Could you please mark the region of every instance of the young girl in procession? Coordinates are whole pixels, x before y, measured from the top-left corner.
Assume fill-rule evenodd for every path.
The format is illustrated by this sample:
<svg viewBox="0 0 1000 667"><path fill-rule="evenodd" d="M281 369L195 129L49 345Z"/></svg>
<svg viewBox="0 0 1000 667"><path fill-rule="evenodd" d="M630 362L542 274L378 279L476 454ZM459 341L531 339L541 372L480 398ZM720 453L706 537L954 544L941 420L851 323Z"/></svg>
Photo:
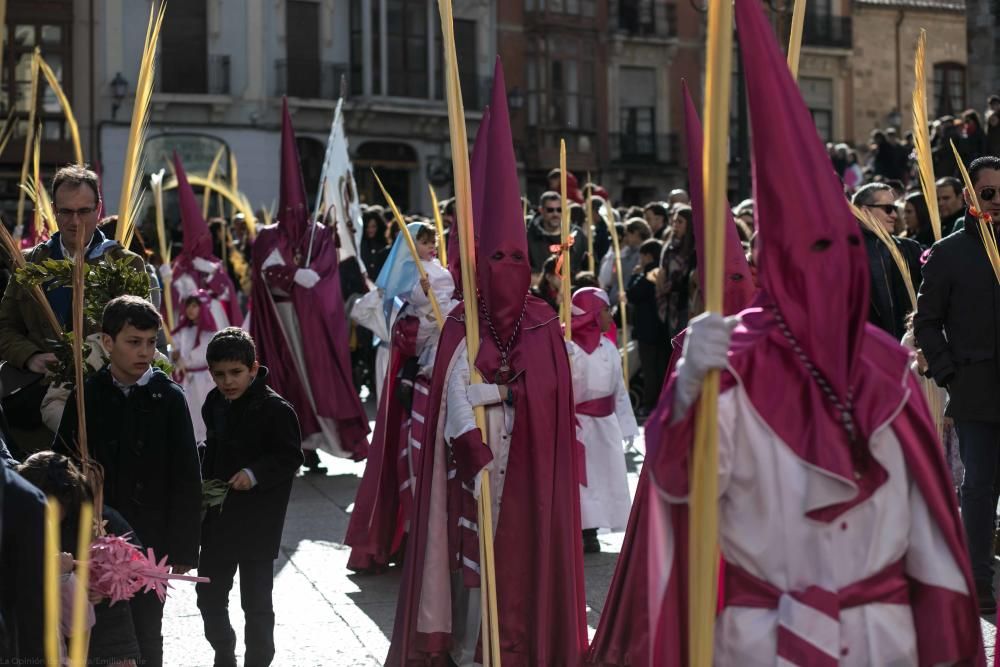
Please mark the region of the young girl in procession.
<svg viewBox="0 0 1000 667"><path fill-rule="evenodd" d="M422 438L429 382L433 367L440 328L429 296L433 293L442 314L446 315L457 302L452 299L455 287L451 274L437 259L436 234L432 226L420 222L407 225L427 278L421 278L405 239L398 236L376 282L377 289L362 299L358 306L368 302L368 311L375 310L374 300L378 299L380 307L373 325L376 334L384 316L385 331L390 331L390 356L380 394L375 431L364 476L358 491L345 542L353 548L347 567L356 571L379 572L401 557L404 536L407 531L417 466L413 444Z"/></svg>
<svg viewBox="0 0 1000 667"><path fill-rule="evenodd" d="M638 427L624 382L620 356L617 348L604 334L612 325L608 295L599 288L588 287L577 290L572 299L572 341L566 344L571 363L577 422L577 437L586 450L586 486L581 486L581 521L585 554L600 552L597 529L623 530L627 524L631 505L622 441L631 441L638 433Z"/></svg>
<svg viewBox="0 0 1000 667"><path fill-rule="evenodd" d="M173 346L171 358L176 367L176 375L180 376L192 421L196 442L203 443L206 437L206 429L201 412L201 408L214 385L206 360L207 347L213 336L219 329L210 308L212 296L204 290L199 290L184 300L184 311L178 327L172 332Z"/></svg>

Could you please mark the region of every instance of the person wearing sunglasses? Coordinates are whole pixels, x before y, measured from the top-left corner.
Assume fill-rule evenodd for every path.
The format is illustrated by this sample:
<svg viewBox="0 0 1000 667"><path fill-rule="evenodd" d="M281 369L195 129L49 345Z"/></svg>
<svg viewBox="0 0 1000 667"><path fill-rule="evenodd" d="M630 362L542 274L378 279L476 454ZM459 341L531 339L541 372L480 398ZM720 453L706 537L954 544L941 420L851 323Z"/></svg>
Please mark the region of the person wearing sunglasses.
<svg viewBox="0 0 1000 667"><path fill-rule="evenodd" d="M1000 376L1000 287L985 249L978 222L969 214L963 231L957 231L933 245L923 267L924 280L918 295L914 326L916 341L928 364L928 375L948 391L949 399L945 415L953 420L958 434L960 455L965 468L960 497L961 511L981 613L995 613L997 606L993 585L994 567L994 540L997 500L994 490L1000 458ZM992 217L987 227L995 238L994 221L1000 219L1000 157L986 156L972 161L968 170L981 209ZM974 205L967 190L964 194L967 207Z"/></svg>
<svg viewBox="0 0 1000 667"><path fill-rule="evenodd" d="M871 279L868 321L900 340L906 331L905 317L913 309L906 283L887 245L873 232L862 226L862 234L867 252ZM921 278L920 266L921 246L914 241L893 235L899 216L892 188L886 183L871 183L860 188L855 194L852 200L855 205L871 214L890 235L897 249L908 266L909 277L914 289L918 289Z"/></svg>
<svg viewBox="0 0 1000 667"><path fill-rule="evenodd" d="M541 196L538 213L528 225L527 232L529 248L529 257L532 274L541 274L546 260L552 253L552 246L561 245L561 222L563 203L559 194L553 191L547 191ZM571 276L576 274L581 268L587 248L586 238L578 225L570 224L570 231L578 240L570 249Z"/></svg>

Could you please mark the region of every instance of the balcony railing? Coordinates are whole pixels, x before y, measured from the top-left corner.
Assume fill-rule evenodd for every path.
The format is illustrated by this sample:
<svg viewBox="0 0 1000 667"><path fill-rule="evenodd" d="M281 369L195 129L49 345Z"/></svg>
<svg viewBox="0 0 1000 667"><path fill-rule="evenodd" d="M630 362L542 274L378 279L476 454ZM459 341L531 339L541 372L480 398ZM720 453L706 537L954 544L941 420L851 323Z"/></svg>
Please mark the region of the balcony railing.
<svg viewBox="0 0 1000 667"><path fill-rule="evenodd" d="M611 160L618 162L650 162L666 164L676 162L678 158L679 148L679 142L677 133L662 134L644 133L611 133L609 137Z"/></svg>
<svg viewBox="0 0 1000 667"><path fill-rule="evenodd" d="M280 60L275 62L276 68L276 94L292 97L333 100L339 96L341 77L349 74L349 66L344 63L334 63L311 60Z"/></svg>
<svg viewBox="0 0 1000 667"><path fill-rule="evenodd" d="M842 16L819 15L807 13L804 21L803 44L810 46L850 49L852 45L852 16Z"/></svg>
<svg viewBox="0 0 1000 667"><path fill-rule="evenodd" d="M663 0L611 0L609 8L609 14L617 31L634 37L674 37L677 33L676 5L672 2L667 2Z"/></svg>
<svg viewBox="0 0 1000 667"><path fill-rule="evenodd" d="M231 91L230 64L230 55L210 55L208 59L208 93L215 95L229 95Z"/></svg>

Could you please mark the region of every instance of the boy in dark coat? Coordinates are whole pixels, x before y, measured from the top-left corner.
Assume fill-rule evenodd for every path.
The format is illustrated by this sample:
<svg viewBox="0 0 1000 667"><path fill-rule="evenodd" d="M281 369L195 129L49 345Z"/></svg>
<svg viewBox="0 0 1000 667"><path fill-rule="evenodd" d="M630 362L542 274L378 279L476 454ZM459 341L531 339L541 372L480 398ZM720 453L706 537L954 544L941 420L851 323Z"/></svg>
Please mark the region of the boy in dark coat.
<svg viewBox="0 0 1000 667"><path fill-rule="evenodd" d="M109 301L102 316L102 343L111 361L85 381L85 405L89 450L104 470L103 502L116 508L133 529L139 541L159 558L166 556L174 572L182 575L198 564L201 487L198 456L192 425L182 389L162 371L152 366L161 319L151 302L135 296L122 296ZM162 665L162 603L153 591L137 595L130 601L134 626L144 667ZM77 415L75 395L70 396L52 449L60 453L75 455L77 436Z"/></svg>
<svg viewBox="0 0 1000 667"><path fill-rule="evenodd" d="M627 300L632 307L633 340L637 342L643 377L643 403L636 416L645 417L656 405L659 396L670 354L669 334L665 324L659 317L656 295L655 272L659 264L662 245L657 239L650 239L642 243L639 249L639 260L626 287Z"/></svg>
<svg viewBox="0 0 1000 667"><path fill-rule="evenodd" d="M236 637L228 616L228 600L236 569L240 569L242 606L245 614L246 666L251 667L270 665L274 655L272 590L273 562L278 556L284 520L294 477L303 460L298 419L290 404L266 385L267 369L258 364L253 338L241 328L229 327L217 333L208 346L206 357L216 388L209 393L202 410L207 430L203 477L227 482L231 488L221 507L210 507L203 521L200 575L209 577L211 582L197 585L198 606L204 620L205 636L216 651L215 666L235 666Z"/></svg>

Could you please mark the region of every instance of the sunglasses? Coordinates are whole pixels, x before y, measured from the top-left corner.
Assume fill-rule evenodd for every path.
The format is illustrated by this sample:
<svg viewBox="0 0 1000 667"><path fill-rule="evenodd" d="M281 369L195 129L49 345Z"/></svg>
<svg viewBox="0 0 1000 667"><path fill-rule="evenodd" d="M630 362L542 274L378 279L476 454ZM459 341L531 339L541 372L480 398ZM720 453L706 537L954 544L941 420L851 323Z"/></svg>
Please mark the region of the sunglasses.
<svg viewBox="0 0 1000 667"><path fill-rule="evenodd" d="M560 206L555 208L551 207L546 207L546 212L551 213L561 213L562 210Z"/></svg>
<svg viewBox="0 0 1000 667"><path fill-rule="evenodd" d="M883 204L881 205L866 205L866 208L880 209L888 215L893 213L897 211L896 204Z"/></svg>
<svg viewBox="0 0 1000 667"><path fill-rule="evenodd" d="M978 193L978 197L980 201L993 201L1000 192L1000 189L992 187L985 187Z"/></svg>

